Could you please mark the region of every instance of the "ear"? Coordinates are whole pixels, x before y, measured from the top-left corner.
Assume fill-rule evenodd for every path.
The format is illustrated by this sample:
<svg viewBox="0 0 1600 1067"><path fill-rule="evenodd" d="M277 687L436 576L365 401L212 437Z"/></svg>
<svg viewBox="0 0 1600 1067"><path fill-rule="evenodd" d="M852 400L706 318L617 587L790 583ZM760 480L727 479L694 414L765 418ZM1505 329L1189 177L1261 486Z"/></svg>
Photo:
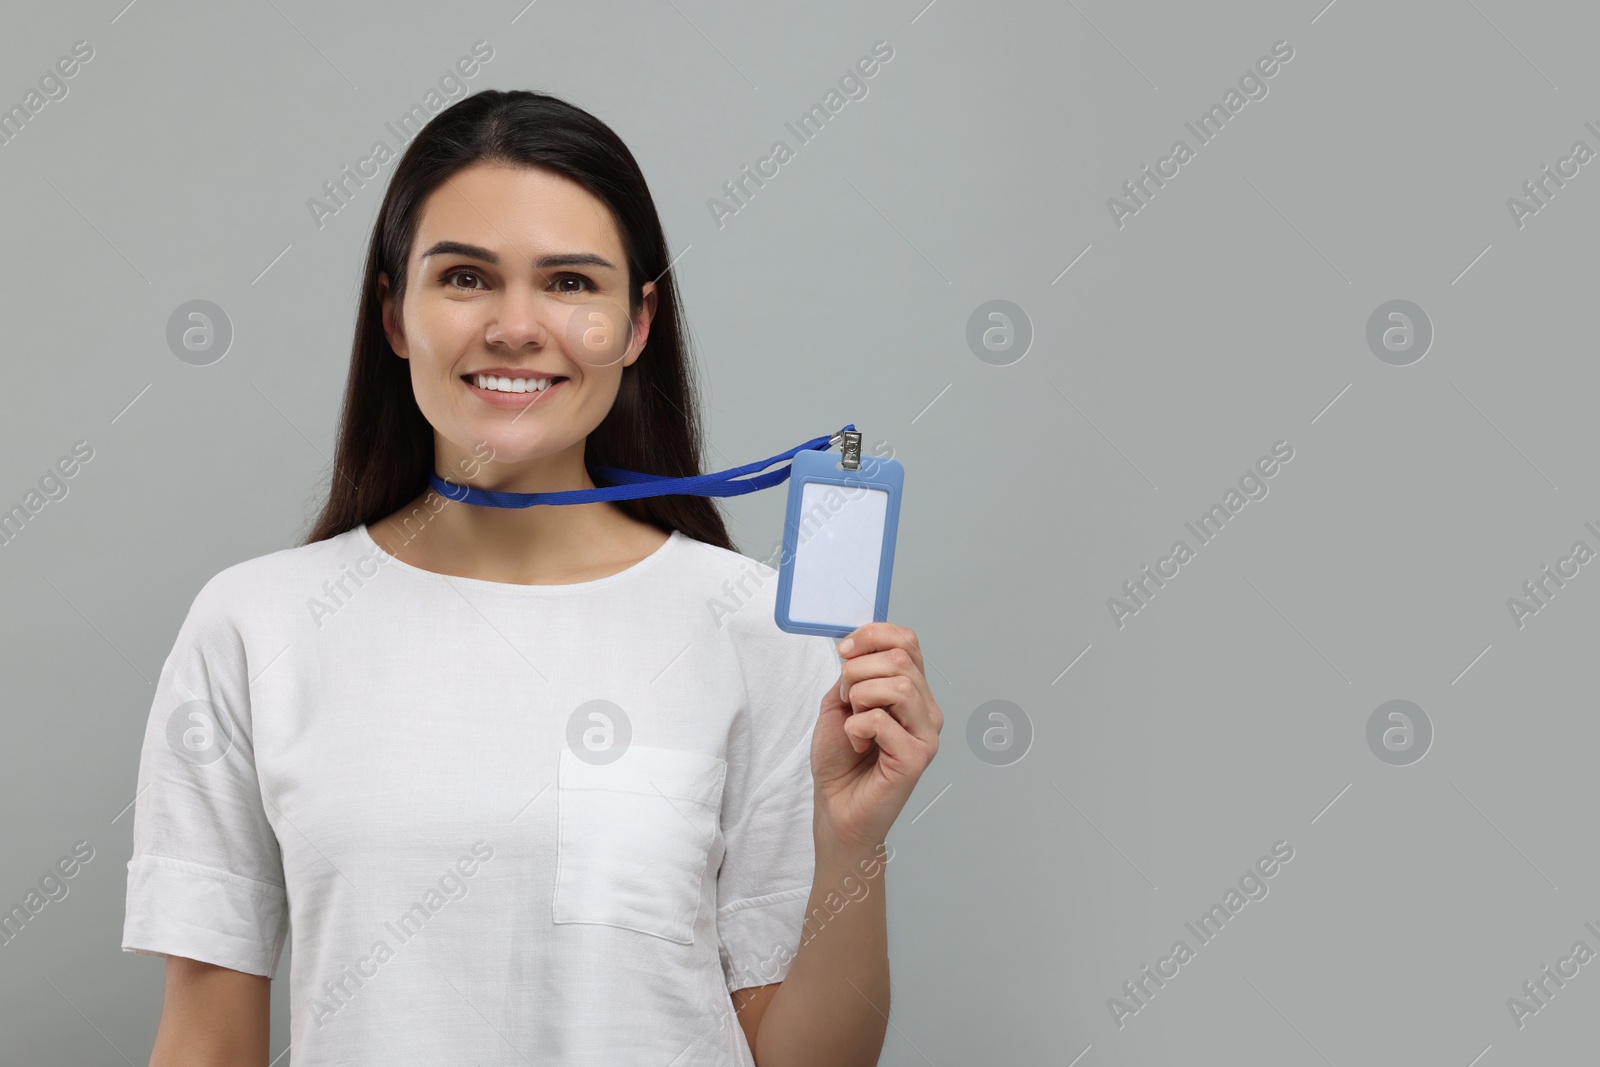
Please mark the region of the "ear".
<svg viewBox="0 0 1600 1067"><path fill-rule="evenodd" d="M398 310L387 273L381 271L378 276L378 288L381 305L381 317L383 329L390 346L401 359L408 359L408 353L404 334L397 321Z"/></svg>
<svg viewBox="0 0 1600 1067"><path fill-rule="evenodd" d="M650 327L655 313L657 298L657 287L654 282L646 282L642 288L642 308L633 321L633 337L628 355L623 360L623 366L630 366L636 361L647 341Z"/></svg>

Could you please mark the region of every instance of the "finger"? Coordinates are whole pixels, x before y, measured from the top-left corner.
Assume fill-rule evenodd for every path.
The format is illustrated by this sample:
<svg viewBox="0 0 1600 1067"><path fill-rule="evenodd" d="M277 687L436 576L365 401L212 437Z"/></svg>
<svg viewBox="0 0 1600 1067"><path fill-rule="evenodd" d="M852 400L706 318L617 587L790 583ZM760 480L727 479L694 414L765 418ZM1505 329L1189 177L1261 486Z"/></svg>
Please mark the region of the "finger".
<svg viewBox="0 0 1600 1067"><path fill-rule="evenodd" d="M863 681L876 678L888 678L903 676L911 680L929 703L933 703L933 696L920 666L905 647L895 647L880 652L870 653L846 660L841 668L840 698L846 701L849 687Z"/></svg>
<svg viewBox="0 0 1600 1067"><path fill-rule="evenodd" d="M911 629L884 622L874 622L863 624L836 645L836 650L841 657L848 659L893 648L902 648L911 656L919 671L923 669L923 659L918 638Z"/></svg>
<svg viewBox="0 0 1600 1067"><path fill-rule="evenodd" d="M920 664L908 649L898 646L881 651L855 656L842 662L841 671L851 684L871 678L903 675L921 682L926 681Z"/></svg>
<svg viewBox="0 0 1600 1067"><path fill-rule="evenodd" d="M903 768L908 774L925 765L924 745L882 709L874 709L846 720L844 727L856 751L863 752L874 742L880 747L880 761Z"/></svg>
<svg viewBox="0 0 1600 1067"><path fill-rule="evenodd" d="M940 728L934 721L930 710L931 702L925 699L922 690L909 678L903 675L896 675L891 677L870 679L850 685L847 700L854 718L875 710L882 710L897 722L912 735L924 741L929 741L937 737Z"/></svg>

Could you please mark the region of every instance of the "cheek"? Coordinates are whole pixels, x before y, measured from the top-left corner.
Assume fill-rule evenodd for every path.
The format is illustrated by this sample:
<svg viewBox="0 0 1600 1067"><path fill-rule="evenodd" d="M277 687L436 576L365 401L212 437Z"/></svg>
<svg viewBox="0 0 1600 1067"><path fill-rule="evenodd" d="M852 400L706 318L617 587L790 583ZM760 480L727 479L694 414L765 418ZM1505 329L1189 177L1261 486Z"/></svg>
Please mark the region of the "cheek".
<svg viewBox="0 0 1600 1067"><path fill-rule="evenodd" d="M443 395L458 392L465 396L466 385L458 376L483 360L474 361L472 355L483 351L482 342L474 344L474 339L482 336L460 311L435 311L431 315L426 313L413 321L407 332L408 358L413 385L419 397L425 392Z"/></svg>
<svg viewBox="0 0 1600 1067"><path fill-rule="evenodd" d="M468 301L445 299L430 292L413 291L407 294L401 319L407 343L412 349L439 352L458 350L476 338L482 340L484 329L481 322L482 306Z"/></svg>
<svg viewBox="0 0 1600 1067"><path fill-rule="evenodd" d="M559 426L563 434L569 434L576 438L591 435L607 417L616 404L621 385L620 367L603 369L587 368L582 371L582 380L569 381L567 388L575 387L565 401L563 410L548 425Z"/></svg>
<svg viewBox="0 0 1600 1067"><path fill-rule="evenodd" d="M562 423L568 428L586 434L592 431L605 417L613 405L619 383L603 371L584 369L581 379L574 377L563 387L568 390L568 396L564 398Z"/></svg>

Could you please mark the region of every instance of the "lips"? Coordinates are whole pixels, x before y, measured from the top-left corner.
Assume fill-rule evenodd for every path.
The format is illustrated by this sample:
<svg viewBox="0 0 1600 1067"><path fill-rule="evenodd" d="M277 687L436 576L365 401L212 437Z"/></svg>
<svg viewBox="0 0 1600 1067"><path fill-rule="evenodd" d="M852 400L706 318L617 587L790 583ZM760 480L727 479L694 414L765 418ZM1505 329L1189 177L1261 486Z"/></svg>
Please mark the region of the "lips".
<svg viewBox="0 0 1600 1067"><path fill-rule="evenodd" d="M530 374L519 372L514 373L503 369L488 369L474 372L469 372L460 376L462 380L472 384L478 376L504 377L513 379L544 380L557 381L566 380L566 376L555 374Z"/></svg>
<svg viewBox="0 0 1600 1067"><path fill-rule="evenodd" d="M563 376L552 376L550 385L542 390L536 390L519 393L484 389L478 387L475 382L476 374L462 376L461 380L473 395L482 401L493 406L512 408L527 408L539 403L553 393L562 392L569 380Z"/></svg>

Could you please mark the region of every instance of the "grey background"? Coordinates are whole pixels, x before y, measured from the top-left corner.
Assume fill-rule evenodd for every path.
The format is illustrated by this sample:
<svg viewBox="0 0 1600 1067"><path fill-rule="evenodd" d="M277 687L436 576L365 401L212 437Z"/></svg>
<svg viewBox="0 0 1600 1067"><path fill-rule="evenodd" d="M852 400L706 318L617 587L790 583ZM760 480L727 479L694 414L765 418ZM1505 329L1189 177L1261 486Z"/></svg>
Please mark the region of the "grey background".
<svg viewBox="0 0 1600 1067"><path fill-rule="evenodd" d="M17 1062L145 1063L159 1014L163 964L119 950L138 751L154 681L193 594L222 567L299 542L325 486L376 182L318 229L305 202L373 145L479 39L495 56L467 86L555 91L609 121L640 158L665 221L705 377L713 468L750 461L852 422L907 469L891 618L919 632L946 721L942 748L894 829L888 883L895 996L883 1064L1524 1064L1572 1061L1594 1049L1600 963L1591 963L1520 1029L1505 1002L1600 923L1594 816L1593 640L1600 613L1600 564L1590 564L1520 629L1506 601L1600 522L1600 482L1592 467L1594 231L1600 163L1589 164L1519 229L1505 202L1600 122L1592 5L1474 0L1398 3L815 3L757 10L729 2L321 5L292 0L229 6L115 2L29 9L0 36L0 103L9 108L80 38L96 55L0 154L7 387L0 396L0 504L16 504L79 439L95 456L0 554L0 663L5 675L0 900L7 909L81 839L95 857L0 955L0 1027ZM1118 629L1106 604L1281 439L1295 458L1137 614ZM723 228L706 204L881 39L895 57ZM1121 229L1106 205L1281 39L1295 57ZM1120 1030L1106 1003L1159 957L1277 840L1295 857ZM164 340L169 314L195 298L217 302L236 330L227 356L204 368L178 360ZM1424 360L1397 368L1367 348L1368 315L1393 298L1421 305L1436 333ZM1426 759L1392 767L1367 747L1368 716L1393 698L1424 708L1435 734ZM1035 336L1024 358L996 367L967 346L968 317L994 298L1022 307ZM966 743L969 717L990 700L1013 701L1034 731L1025 757L994 767ZM782 493L727 502L742 548L764 558L780 536ZM287 983L275 983L273 1056L287 1041Z"/></svg>

